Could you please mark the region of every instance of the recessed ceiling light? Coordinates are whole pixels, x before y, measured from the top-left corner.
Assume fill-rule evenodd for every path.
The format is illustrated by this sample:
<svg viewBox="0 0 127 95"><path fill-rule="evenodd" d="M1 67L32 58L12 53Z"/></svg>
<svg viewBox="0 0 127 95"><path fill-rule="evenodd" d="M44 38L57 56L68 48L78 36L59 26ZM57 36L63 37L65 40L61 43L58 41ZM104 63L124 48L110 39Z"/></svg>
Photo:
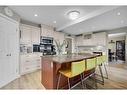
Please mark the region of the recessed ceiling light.
<svg viewBox="0 0 127 95"><path fill-rule="evenodd" d="M120 11L119 13L118 11L117 15L121 15Z"/></svg>
<svg viewBox="0 0 127 95"><path fill-rule="evenodd" d="M53 21L53 23L56 23L56 21Z"/></svg>
<svg viewBox="0 0 127 95"><path fill-rule="evenodd" d="M80 12L75 10L74 11L70 11L68 14L68 15L71 20L75 20L75 19L79 18Z"/></svg>
<svg viewBox="0 0 127 95"><path fill-rule="evenodd" d="M35 14L33 15L36 17L39 15Z"/></svg>

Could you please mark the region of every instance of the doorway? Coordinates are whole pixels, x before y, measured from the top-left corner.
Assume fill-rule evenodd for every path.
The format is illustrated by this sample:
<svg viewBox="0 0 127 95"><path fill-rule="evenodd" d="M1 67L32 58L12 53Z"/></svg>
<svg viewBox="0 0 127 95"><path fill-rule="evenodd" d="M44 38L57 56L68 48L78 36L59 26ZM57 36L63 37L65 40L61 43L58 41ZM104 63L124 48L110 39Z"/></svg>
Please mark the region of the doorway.
<svg viewBox="0 0 127 95"><path fill-rule="evenodd" d="M113 33L115 34L111 34L114 36L109 36L108 34L108 57L109 61L108 59L109 63L114 64L118 64L125 63L125 42L126 38L125 35L118 35L118 33Z"/></svg>

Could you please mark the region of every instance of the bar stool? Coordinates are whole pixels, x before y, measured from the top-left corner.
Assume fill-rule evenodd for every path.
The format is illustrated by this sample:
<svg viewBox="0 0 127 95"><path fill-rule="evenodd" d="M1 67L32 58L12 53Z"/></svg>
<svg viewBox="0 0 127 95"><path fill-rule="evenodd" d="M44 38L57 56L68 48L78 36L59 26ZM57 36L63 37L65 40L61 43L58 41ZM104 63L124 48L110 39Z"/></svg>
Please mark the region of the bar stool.
<svg viewBox="0 0 127 95"><path fill-rule="evenodd" d="M102 69L103 57L102 56L98 56L97 58L96 56L96 64L99 68L100 73L102 80L101 81L103 85L104 83L104 78L103 74Z"/></svg>
<svg viewBox="0 0 127 95"><path fill-rule="evenodd" d="M61 75L62 75L68 78L68 85L69 89L71 89L70 80L70 78L72 78L78 75L80 75L82 85L83 87L82 74L84 72L85 68L84 69L85 63L85 61L80 61L78 62L72 62L71 65L71 69L61 70L63 69L59 70L59 76L57 86L57 90L59 87L60 81Z"/></svg>
<svg viewBox="0 0 127 95"><path fill-rule="evenodd" d="M86 59L85 62L85 71L83 75L85 74L85 72L89 71L95 68L96 68L96 58L89 58L91 59ZM88 79L89 77L94 76L95 87L97 88L96 80L95 76L95 72L92 72L91 74L86 77L83 76L84 80Z"/></svg>
<svg viewBox="0 0 127 95"><path fill-rule="evenodd" d="M106 75L107 76L103 78L109 79L108 78L108 74L107 69L105 64L107 60L107 59L106 55L103 55L102 58L102 63L103 63Z"/></svg>
<svg viewBox="0 0 127 95"><path fill-rule="evenodd" d="M102 56L96 57L97 61L96 60L97 64L97 65L99 68L102 80L101 81L103 85L104 83L104 78L107 78L108 80L108 75L107 70L105 64L107 58L106 55L104 55ZM106 77L104 77L102 69L102 66L104 66L105 74L106 72Z"/></svg>

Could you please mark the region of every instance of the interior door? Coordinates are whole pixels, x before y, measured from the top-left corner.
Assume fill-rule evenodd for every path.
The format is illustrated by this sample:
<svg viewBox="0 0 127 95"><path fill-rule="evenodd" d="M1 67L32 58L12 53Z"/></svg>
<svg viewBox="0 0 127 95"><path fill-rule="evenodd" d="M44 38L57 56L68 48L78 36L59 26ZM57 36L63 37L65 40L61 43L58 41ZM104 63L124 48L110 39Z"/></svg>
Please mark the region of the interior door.
<svg viewBox="0 0 127 95"><path fill-rule="evenodd" d="M6 24L5 23L4 19L0 17L0 87L5 84L4 76L3 72L4 72L5 65L7 62L6 57L7 59L6 46L6 37L5 39L6 35L6 31L5 33L6 29L4 25ZM4 27L3 28L3 26L4 26Z"/></svg>
<svg viewBox="0 0 127 95"><path fill-rule="evenodd" d="M2 17L0 17L0 87L4 86L5 85L16 78L18 74L18 52L19 54L18 50L19 52L18 46L19 48L18 44L19 46L18 42L19 43L18 37L17 33L18 35L18 31L16 30L18 26L18 24L8 20L9 19L6 19Z"/></svg>

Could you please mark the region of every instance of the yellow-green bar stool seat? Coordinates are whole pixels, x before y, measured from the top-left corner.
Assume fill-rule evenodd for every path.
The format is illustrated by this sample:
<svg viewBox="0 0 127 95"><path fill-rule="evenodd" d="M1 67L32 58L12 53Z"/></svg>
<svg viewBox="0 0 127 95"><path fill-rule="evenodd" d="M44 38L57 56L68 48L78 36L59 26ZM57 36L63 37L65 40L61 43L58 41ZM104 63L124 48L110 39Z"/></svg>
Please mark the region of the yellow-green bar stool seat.
<svg viewBox="0 0 127 95"><path fill-rule="evenodd" d="M92 58L90 59L86 59L86 70L90 70L94 68L96 68L96 58Z"/></svg>
<svg viewBox="0 0 127 95"><path fill-rule="evenodd" d="M83 60L84 61L72 62L71 65L71 69L65 69L67 70L63 69L65 70L59 70L60 76L63 75L64 76L68 78L69 90L70 88L70 86L69 79L74 77L78 75L81 75L85 70L84 65L85 67L85 61ZM58 90L60 79L60 77L59 78L57 88ZM82 81L82 78L81 79Z"/></svg>
<svg viewBox="0 0 127 95"><path fill-rule="evenodd" d="M96 63L97 65L101 65L103 62L103 56L99 56L97 57L96 58Z"/></svg>
<svg viewBox="0 0 127 95"><path fill-rule="evenodd" d="M85 71L88 71L96 68L96 58L92 58L84 60L86 61ZM85 80L90 77L93 76L94 76L95 87L97 88L97 85L95 76L95 72L92 71L90 75L86 77L85 78L84 76ZM87 82L84 83L87 84ZM85 73L84 72L84 74L85 74Z"/></svg>
<svg viewBox="0 0 127 95"><path fill-rule="evenodd" d="M106 55L103 55L102 57L103 65L105 70L106 76L105 78L108 79L108 72L105 64L107 61L108 60Z"/></svg>
<svg viewBox="0 0 127 95"><path fill-rule="evenodd" d="M107 60L107 56L105 55L103 55L102 58L103 63L105 63Z"/></svg>

